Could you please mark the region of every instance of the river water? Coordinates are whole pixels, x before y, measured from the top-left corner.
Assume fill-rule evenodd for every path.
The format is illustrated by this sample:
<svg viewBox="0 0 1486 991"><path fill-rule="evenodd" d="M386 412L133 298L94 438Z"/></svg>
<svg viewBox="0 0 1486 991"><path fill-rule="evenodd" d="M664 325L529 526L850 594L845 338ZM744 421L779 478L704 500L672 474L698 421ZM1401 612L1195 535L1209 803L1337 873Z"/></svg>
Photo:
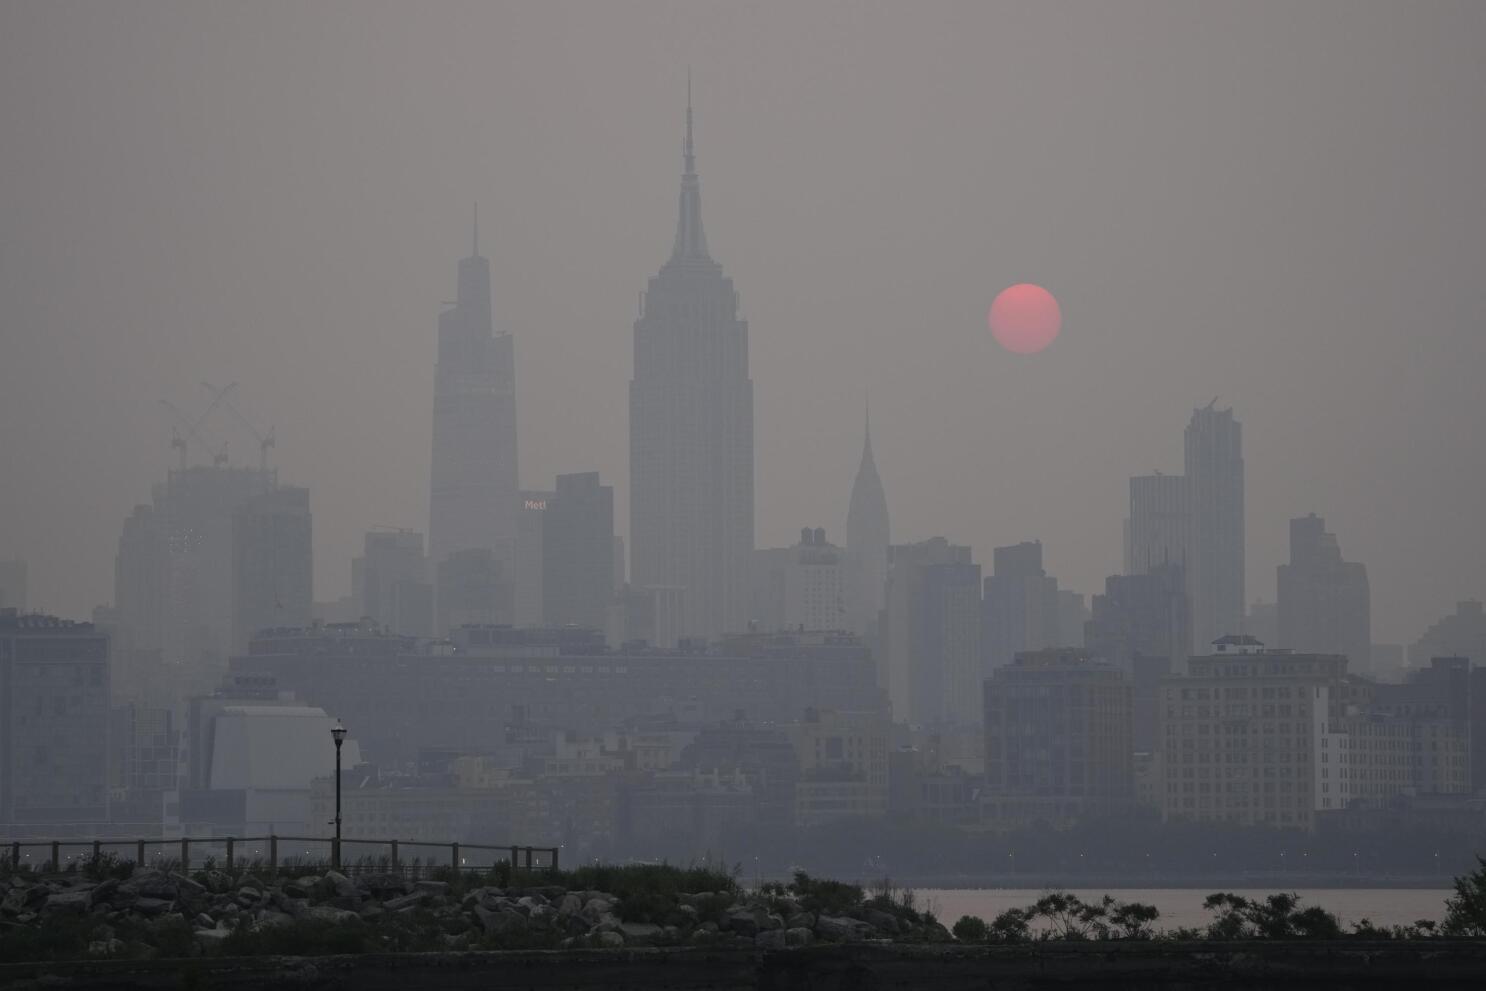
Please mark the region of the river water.
<svg viewBox="0 0 1486 991"><path fill-rule="evenodd" d="M1154 904L1162 913L1155 925L1160 929L1206 926L1214 916L1201 905L1210 891L1227 890L1246 897L1260 898L1277 891L1294 891L1301 896L1300 907L1321 906L1339 917L1345 927L1364 918L1379 926L1406 925L1421 919L1439 921L1445 914L1445 901L1453 892L1442 889L1353 888L1339 889L1291 889L1280 886L1264 889L1187 888L1071 890L1085 901L1098 901L1105 893L1120 901ZM1045 889L920 889L915 890L916 905L932 909L943 924L950 927L961 915L973 915L989 921L1008 909L1026 907L1045 893Z"/></svg>

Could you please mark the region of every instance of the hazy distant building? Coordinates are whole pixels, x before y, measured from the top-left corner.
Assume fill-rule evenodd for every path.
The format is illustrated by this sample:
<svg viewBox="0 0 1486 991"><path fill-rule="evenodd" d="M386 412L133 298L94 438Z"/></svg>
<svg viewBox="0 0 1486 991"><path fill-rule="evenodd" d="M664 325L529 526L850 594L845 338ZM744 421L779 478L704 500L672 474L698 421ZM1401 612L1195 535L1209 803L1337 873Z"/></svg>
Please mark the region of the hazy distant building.
<svg viewBox="0 0 1486 991"><path fill-rule="evenodd" d="M1369 582L1364 564L1344 561L1335 535L1326 531L1324 520L1313 513L1290 521L1290 562L1277 567L1278 646L1304 652L1340 654L1348 657L1356 671L1369 668L1371 639Z"/></svg>
<svg viewBox="0 0 1486 991"><path fill-rule="evenodd" d="M430 559L437 570L457 551L488 550L508 577L494 606L498 622L510 622L513 617L511 574L515 557L518 489L514 345L510 333L494 333L489 261L479 254L477 225L471 255L459 262L455 303L439 315L433 429L429 537ZM460 611L439 606L441 618Z"/></svg>
<svg viewBox="0 0 1486 991"><path fill-rule="evenodd" d="M1188 479L1181 475L1166 475L1159 472L1151 475L1131 477L1130 482L1130 515L1128 519L1124 574L1143 574L1158 566L1166 564L1184 564L1187 557L1191 526Z"/></svg>
<svg viewBox="0 0 1486 991"><path fill-rule="evenodd" d="M543 622L542 608L543 590L543 537L545 517L550 501L556 494L551 491L521 490L518 498L515 570L513 577L513 623L518 626L540 626Z"/></svg>
<svg viewBox="0 0 1486 991"><path fill-rule="evenodd" d="M9 835L24 835L30 827L54 837L59 831L105 822L109 817L109 765L110 675L107 637L86 623L75 623L48 616L18 614L14 609L0 610L0 824L10 825Z"/></svg>
<svg viewBox="0 0 1486 991"><path fill-rule="evenodd" d="M979 687L981 679L981 608L980 567L971 562L971 549L938 537L918 543L892 546L879 656L879 683L890 697L894 720L922 726L979 724Z"/></svg>
<svg viewBox="0 0 1486 991"><path fill-rule="evenodd" d="M802 528L800 543L794 547L784 569L783 598L784 603L783 628L791 630L828 631L845 629L844 554L840 548L828 542L823 528Z"/></svg>
<svg viewBox="0 0 1486 991"><path fill-rule="evenodd" d="M417 636L431 636L434 632L434 595L422 534L411 530L373 530L365 535L363 555L360 561L360 615L395 633Z"/></svg>
<svg viewBox="0 0 1486 991"><path fill-rule="evenodd" d="M180 728L174 709L133 702L112 706L109 729L111 816L115 823L138 823L141 829L159 828L162 823L167 795L181 787L181 739Z"/></svg>
<svg viewBox="0 0 1486 991"><path fill-rule="evenodd" d="M1180 565L1160 565L1149 573L1107 577L1104 594L1092 597L1092 615L1085 628L1085 646L1091 654L1115 665L1129 677L1132 691L1132 743L1137 752L1151 752L1158 744L1158 683L1174 671L1183 671L1191 648L1191 631L1184 572Z"/></svg>
<svg viewBox="0 0 1486 991"><path fill-rule="evenodd" d="M474 548L454 552L436 567L436 593L437 625L440 630L452 632L464 625L484 625L505 624L511 599L511 580L504 561L488 548Z"/></svg>
<svg viewBox="0 0 1486 991"><path fill-rule="evenodd" d="M1421 669L1427 666L1432 657L1467 657L1478 667L1486 667L1486 613L1480 600L1466 600L1457 603L1456 611L1431 625L1421 637L1409 647L1408 660L1410 668Z"/></svg>
<svg viewBox="0 0 1486 991"><path fill-rule="evenodd" d="M0 609L15 609L19 612L24 612L27 607L27 571L26 562L19 560L0 560Z"/></svg>
<svg viewBox="0 0 1486 991"><path fill-rule="evenodd" d="M853 632L875 640L879 626L879 615L885 601L890 541L889 515L883 486L876 467L871 445L870 424L868 420L861 460L852 488L847 519L846 552L847 627Z"/></svg>
<svg viewBox="0 0 1486 991"><path fill-rule="evenodd" d="M1242 632L1246 600L1244 591L1245 559L1244 466L1242 455L1241 428L1231 409L1220 410L1211 405L1195 410L1185 432L1185 472L1191 524L1186 563L1195 642L1205 645L1223 635Z"/></svg>
<svg viewBox="0 0 1486 991"><path fill-rule="evenodd" d="M1277 603L1257 599L1249 605L1245 623L1244 632L1267 644L1279 644L1279 623Z"/></svg>
<svg viewBox="0 0 1486 991"><path fill-rule="evenodd" d="M250 637L261 629L279 627L301 627L311 622L313 601L312 526L308 489L297 487L277 487L239 505L232 514L232 650L245 650Z"/></svg>
<svg viewBox="0 0 1486 991"><path fill-rule="evenodd" d="M842 712L807 708L803 719L787 728L799 762L799 778L795 785L795 825L811 826L845 818L881 817L887 810L889 781L888 748L890 725L883 712Z"/></svg>
<svg viewBox="0 0 1486 991"><path fill-rule="evenodd" d="M1070 647L1082 645L1085 625L1091 614L1084 595L1073 590L1059 589L1057 593L1057 635L1055 645Z"/></svg>
<svg viewBox="0 0 1486 991"><path fill-rule="evenodd" d="M1134 797L1131 733L1131 687L1126 675L1116 667L1076 647L1019 652L1009 664L998 667L984 683L985 775L984 816L995 825L1066 823L1095 812L1109 812L1129 805Z"/></svg>
<svg viewBox="0 0 1486 991"><path fill-rule="evenodd" d="M543 526L543 623L554 626L575 625L604 630L607 626L608 610L614 598L614 522L612 486L602 485L598 472L557 475L554 495L548 500Z"/></svg>
<svg viewBox="0 0 1486 991"><path fill-rule="evenodd" d="M1041 541L1028 541L1019 544L995 548L993 552L993 573L984 579L982 630L981 642L984 673L989 674L994 668L1010 663L1017 653L1060 645L1059 598L1056 579L1046 575L1043 566Z"/></svg>
<svg viewBox="0 0 1486 991"><path fill-rule="evenodd" d="M677 636L710 637L745 628L751 555L754 545L753 393L748 364L748 326L739 314L737 292L707 249L700 211L699 185L693 151L691 110L688 104L679 218L672 255L648 284L634 328L634 375L630 388L631 582L656 591L658 634L662 643L674 642Z"/></svg>

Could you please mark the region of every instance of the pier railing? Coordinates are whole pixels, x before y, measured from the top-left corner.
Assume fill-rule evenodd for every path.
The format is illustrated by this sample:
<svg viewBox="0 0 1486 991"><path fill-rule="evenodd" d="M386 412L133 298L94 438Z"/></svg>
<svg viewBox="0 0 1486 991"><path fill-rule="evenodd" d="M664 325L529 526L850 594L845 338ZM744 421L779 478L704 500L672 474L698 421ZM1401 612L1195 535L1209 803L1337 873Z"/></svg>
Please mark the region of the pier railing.
<svg viewBox="0 0 1486 991"><path fill-rule="evenodd" d="M439 870L484 874L504 863L514 870L557 871L559 864L559 848L512 845L425 842L390 839L358 839L269 835L265 836L119 840L115 839L14 841L2 845L5 866L14 871L58 872L107 862L132 863L137 867L165 867L183 872L214 865L229 870L244 868L279 873L335 864L345 873L400 873L414 876Z"/></svg>

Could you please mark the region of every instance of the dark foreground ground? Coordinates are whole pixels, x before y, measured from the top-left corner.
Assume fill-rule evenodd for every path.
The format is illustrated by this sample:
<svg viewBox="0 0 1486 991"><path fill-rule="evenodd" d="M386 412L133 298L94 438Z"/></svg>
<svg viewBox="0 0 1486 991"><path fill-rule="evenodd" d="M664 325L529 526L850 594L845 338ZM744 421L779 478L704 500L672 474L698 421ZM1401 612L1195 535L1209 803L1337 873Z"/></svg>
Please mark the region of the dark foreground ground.
<svg viewBox="0 0 1486 991"><path fill-rule="evenodd" d="M114 960L0 965L0 988L69 991L90 989L237 989L275 988L401 991L412 989L537 989L683 991L916 989L982 991L1089 988L1148 989L1279 989L1486 988L1486 940L1185 943L1133 941L1118 943L1043 943L1014 946L848 944L775 951L725 948L646 948L293 957Z"/></svg>

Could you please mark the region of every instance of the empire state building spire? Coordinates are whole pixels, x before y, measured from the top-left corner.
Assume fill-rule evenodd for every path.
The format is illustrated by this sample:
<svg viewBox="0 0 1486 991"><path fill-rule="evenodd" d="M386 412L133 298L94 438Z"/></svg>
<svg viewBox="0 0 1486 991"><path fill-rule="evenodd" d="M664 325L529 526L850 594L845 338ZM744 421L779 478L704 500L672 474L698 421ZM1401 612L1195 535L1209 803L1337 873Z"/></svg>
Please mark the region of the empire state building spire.
<svg viewBox="0 0 1486 991"><path fill-rule="evenodd" d="M710 260L701 218L699 182L696 171L693 137L693 115L690 78L688 73L687 92L686 128L683 146L683 171L677 231L672 257L672 261L693 260Z"/></svg>

